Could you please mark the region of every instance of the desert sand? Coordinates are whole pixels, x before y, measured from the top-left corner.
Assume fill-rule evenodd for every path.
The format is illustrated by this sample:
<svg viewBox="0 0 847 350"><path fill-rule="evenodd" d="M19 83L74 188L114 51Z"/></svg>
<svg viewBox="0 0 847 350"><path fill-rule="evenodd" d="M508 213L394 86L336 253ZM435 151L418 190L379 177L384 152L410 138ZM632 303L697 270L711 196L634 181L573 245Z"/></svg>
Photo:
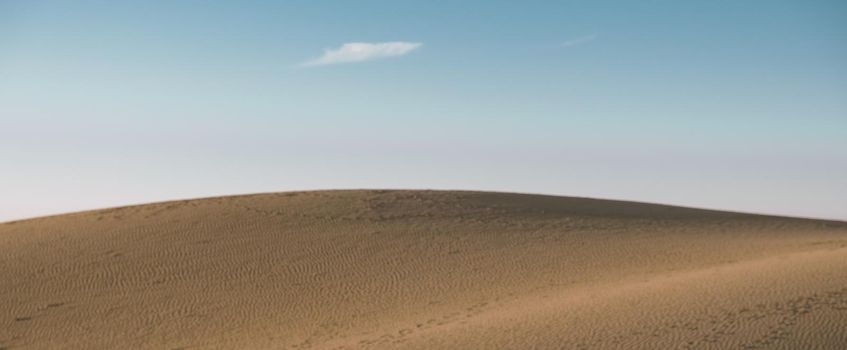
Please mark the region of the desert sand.
<svg viewBox="0 0 847 350"><path fill-rule="evenodd" d="M847 223L722 212L629 202L520 194L446 191L350 191L276 193L187 200L76 213L0 224L0 349L19 349L585 349L847 349Z"/></svg>

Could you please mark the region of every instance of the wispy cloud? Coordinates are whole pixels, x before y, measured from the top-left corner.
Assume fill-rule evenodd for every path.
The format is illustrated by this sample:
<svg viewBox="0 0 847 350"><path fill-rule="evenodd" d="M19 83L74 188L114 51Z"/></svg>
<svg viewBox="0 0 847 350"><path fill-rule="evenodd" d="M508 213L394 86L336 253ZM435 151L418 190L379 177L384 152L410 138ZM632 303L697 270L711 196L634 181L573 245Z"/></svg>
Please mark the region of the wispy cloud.
<svg viewBox="0 0 847 350"><path fill-rule="evenodd" d="M302 63L301 66L318 66L345 63L360 62L384 58L401 56L409 53L421 47L423 43L407 42L386 42L378 43L353 42L346 43L335 49L326 49L322 56L306 62Z"/></svg>
<svg viewBox="0 0 847 350"><path fill-rule="evenodd" d="M570 39L558 45L558 46L563 48L576 46L590 42L596 40L598 36L597 34L592 34Z"/></svg>

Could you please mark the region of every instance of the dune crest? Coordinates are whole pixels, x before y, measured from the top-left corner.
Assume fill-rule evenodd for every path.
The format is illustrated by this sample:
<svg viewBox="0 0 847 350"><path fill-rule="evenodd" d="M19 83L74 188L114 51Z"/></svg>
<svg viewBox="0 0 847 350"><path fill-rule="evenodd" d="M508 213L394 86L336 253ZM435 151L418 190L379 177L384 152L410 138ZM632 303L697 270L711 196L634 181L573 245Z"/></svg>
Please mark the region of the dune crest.
<svg viewBox="0 0 847 350"><path fill-rule="evenodd" d="M805 348L842 349L847 345L847 223L734 213L619 201L504 193L446 191L352 190L278 193L188 200L83 212L0 224L0 349L32 348L253 349L492 349L515 348L562 349L697 349L704 348L783 349Z"/></svg>

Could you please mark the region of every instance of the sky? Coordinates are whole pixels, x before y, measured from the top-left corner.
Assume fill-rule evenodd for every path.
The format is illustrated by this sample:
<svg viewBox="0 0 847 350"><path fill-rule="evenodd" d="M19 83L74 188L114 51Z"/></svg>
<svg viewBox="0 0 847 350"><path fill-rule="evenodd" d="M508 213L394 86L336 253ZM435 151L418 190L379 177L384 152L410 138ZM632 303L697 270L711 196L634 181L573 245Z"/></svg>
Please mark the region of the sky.
<svg viewBox="0 0 847 350"><path fill-rule="evenodd" d="M410 188L506 191L631 200L761 213L847 220L847 2L841 0L579 1L74 1L0 0L0 221L146 202L245 193L348 188Z"/></svg>

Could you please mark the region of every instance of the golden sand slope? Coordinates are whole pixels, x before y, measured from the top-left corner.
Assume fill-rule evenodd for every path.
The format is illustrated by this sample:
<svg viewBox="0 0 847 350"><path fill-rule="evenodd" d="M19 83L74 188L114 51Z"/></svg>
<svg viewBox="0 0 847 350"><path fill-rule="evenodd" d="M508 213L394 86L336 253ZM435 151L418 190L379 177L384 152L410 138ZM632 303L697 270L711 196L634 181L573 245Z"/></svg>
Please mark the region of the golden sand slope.
<svg viewBox="0 0 847 350"><path fill-rule="evenodd" d="M500 193L413 191L318 191L190 200L87 212L0 224L0 348L149 349L305 349L368 348L457 349L575 349L800 348L847 349L847 223L737 214L626 202Z"/></svg>

